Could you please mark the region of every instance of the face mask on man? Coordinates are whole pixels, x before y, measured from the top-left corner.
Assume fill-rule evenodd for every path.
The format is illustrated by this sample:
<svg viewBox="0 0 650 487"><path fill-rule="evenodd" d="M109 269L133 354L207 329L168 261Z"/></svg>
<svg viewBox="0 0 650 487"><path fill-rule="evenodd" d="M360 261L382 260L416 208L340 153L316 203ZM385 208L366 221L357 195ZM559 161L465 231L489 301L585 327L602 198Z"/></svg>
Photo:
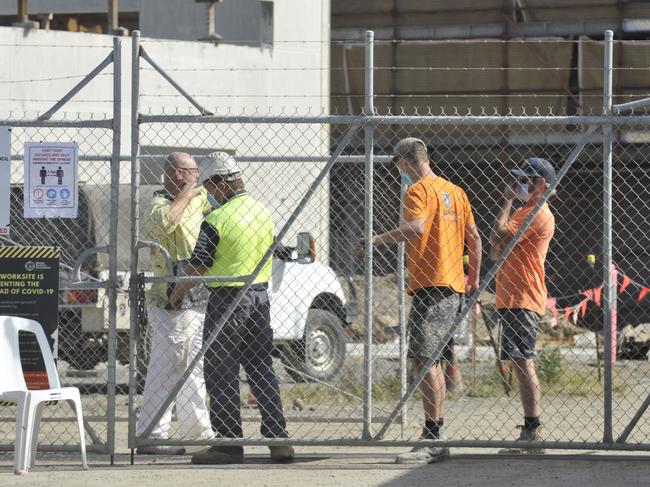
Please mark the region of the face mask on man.
<svg viewBox="0 0 650 487"><path fill-rule="evenodd" d="M214 195L208 192L207 197L208 202L209 202L213 209L213 210L217 209L220 205L216 199Z"/></svg>
<svg viewBox="0 0 650 487"><path fill-rule="evenodd" d="M526 202L530 199L531 195L528 189L528 185L529 184L525 183L517 182L513 188L514 193L519 200Z"/></svg>
<svg viewBox="0 0 650 487"><path fill-rule="evenodd" d="M410 176L405 172L401 170L400 169L401 184L406 187L410 186L412 183Z"/></svg>

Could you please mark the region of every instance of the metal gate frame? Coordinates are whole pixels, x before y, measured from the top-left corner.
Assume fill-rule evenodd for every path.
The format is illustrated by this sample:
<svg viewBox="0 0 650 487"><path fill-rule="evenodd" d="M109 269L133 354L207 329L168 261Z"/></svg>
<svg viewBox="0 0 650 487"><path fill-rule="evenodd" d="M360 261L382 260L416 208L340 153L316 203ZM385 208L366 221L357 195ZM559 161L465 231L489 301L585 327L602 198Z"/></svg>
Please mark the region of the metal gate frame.
<svg viewBox="0 0 650 487"><path fill-rule="evenodd" d="M107 404L106 415L97 418L107 420L107 437L105 442L90 425L88 418L84 418L85 430L93 442L87 446L87 451L110 454L112 464L115 447L115 438L116 356L117 334L116 327L117 305L117 225L118 211L121 129L121 48L122 42L119 37L113 37L113 46L111 52L89 73L47 111L35 119L31 120L16 119L0 120L1 126L32 128L96 128L107 129L112 132L112 151L110 155L102 156L79 156L79 160L92 161L108 161L110 165L110 182L111 186L110 203L109 245L91 248L78 255L75 264L71 270L77 281L60 282L60 290L105 289L108 297L108 331ZM51 117L63 107L89 83L111 64L113 65L112 118L106 119L51 120ZM80 268L84 260L94 253L108 253L109 270L108 280L82 281ZM49 445L39 444L39 451L79 451L77 446ZM0 445L0 450L5 451L13 450L13 445ZM60 421L61 418L43 418L43 421ZM14 155L11 160L22 160L22 156Z"/></svg>
<svg viewBox="0 0 650 487"><path fill-rule="evenodd" d="M373 232L373 210L374 132L377 127L385 125L483 125L532 126L559 124L589 127L560 169L555 182L548 189L524 224L481 282L479 291L465 303L452 328L448 330L442 344L452 337L456 328L465 318L496 275L497 270L515 246L538 212L597 130L603 130L603 180L604 184L603 221L604 289L603 294L605 349L603 436L602 442L546 441L530 443L531 448L622 450L650 450L650 443L636 444L625 443L630 433L650 405L650 395L645 401L620 436L614 441L612 431L612 398L611 337L612 317L616 310L616 296L611 282L612 266L612 127L636 122L649 123L650 116L619 116L626 109L650 105L650 99L612 106L613 32L605 32L603 116L377 116L374 111L373 72L374 33L368 30L365 36L365 94L364 113L360 115L307 117L267 117L217 116L200 105L151 59L140 45L140 33L133 32L131 140L132 185L131 300L133 305L137 299L137 266L139 249L152 244L139 239L138 214L140 174L140 125L166 122L215 124L219 123L316 124L346 125L350 127L318 176L298 205L278 236L280 241L334 163L347 157L340 155L356 131L363 127L365 156L348 158L358 162L363 159L365 166L365 212L364 233L365 239L364 282L366 299L364 303L365 319L363 383L363 432L359 439L324 440L277 439L157 440L147 437L173 399L183 383L216 336L212 336L168 396L142 437L135 435L136 412L135 389L137 333L137 314L132 307L131 322L129 393L129 448L133 451L137 446L160 445L271 445L278 444L309 445L404 446L433 444L457 447L508 447L519 446L516 441L486 440L427 441L385 440L384 435L398 416L405 417L407 402L442 349L436 350L423 370L410 385L406 388L405 357L400 357L402 392L400 400L376 434L372 430L373 418L372 411L373 359L371 355L372 335L372 267L373 261L370 242ZM199 111L201 115L144 115L139 112L139 70L142 57ZM141 278L143 282L213 282L221 278L170 276L157 278ZM272 247L252 275L246 278L246 289L271 253ZM400 300L400 329L404 330L406 317ZM225 321L241 297L241 293L221 320ZM404 289L404 272L398 274L400 289ZM405 355L405 347L400 342L400 354Z"/></svg>

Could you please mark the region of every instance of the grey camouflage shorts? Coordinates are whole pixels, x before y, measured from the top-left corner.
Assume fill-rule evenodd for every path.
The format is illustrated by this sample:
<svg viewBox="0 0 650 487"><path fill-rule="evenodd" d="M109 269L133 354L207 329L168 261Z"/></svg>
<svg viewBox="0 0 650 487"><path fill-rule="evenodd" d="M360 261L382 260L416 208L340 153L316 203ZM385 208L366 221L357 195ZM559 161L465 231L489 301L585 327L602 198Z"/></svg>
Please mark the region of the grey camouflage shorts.
<svg viewBox="0 0 650 487"><path fill-rule="evenodd" d="M414 295L408 323L409 331L409 347L408 356L412 358L432 356L436 349L440 350L440 358L451 359L453 338L440 349L440 344L445 336L454 324L461 305L461 295L449 288L439 287L419 288Z"/></svg>

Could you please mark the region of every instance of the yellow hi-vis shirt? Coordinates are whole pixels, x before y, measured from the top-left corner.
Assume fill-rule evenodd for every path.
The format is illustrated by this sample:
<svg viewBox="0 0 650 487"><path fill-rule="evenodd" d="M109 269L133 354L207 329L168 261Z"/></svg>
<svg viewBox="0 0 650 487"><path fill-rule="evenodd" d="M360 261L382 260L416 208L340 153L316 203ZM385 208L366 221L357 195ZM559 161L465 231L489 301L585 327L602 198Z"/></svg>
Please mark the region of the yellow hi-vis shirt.
<svg viewBox="0 0 650 487"><path fill-rule="evenodd" d="M251 275L273 243L274 237L274 226L271 216L264 206L257 202L247 194L242 194L234 197L205 217L205 221L217 230L219 241L215 251L213 264L203 276L236 277ZM252 284L268 283L271 278L272 268L272 257L268 259ZM245 283L240 281L205 283L209 287L224 287L241 286Z"/></svg>
<svg viewBox="0 0 650 487"><path fill-rule="evenodd" d="M144 220L144 235L146 239L158 242L169 252L172 260L176 262L190 258L198 237L201 224L205 214L211 211L212 207L207 199L207 191L203 188L199 195L192 198L182 213L178 223L173 221L171 215L171 205L174 201L172 196L164 190L154 192L151 207ZM168 303L167 288L167 283L163 282L153 284L146 294L147 302L156 306L163 307ZM151 248L150 253L151 265L154 276L159 277L169 275L164 253L156 248Z"/></svg>

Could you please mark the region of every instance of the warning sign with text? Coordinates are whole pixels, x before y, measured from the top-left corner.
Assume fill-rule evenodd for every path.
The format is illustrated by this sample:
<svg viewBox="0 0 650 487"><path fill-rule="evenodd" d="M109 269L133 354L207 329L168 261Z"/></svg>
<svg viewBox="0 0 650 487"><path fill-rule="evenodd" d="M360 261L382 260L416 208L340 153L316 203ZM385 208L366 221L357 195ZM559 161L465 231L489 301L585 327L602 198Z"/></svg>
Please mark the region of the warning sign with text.
<svg viewBox="0 0 650 487"><path fill-rule="evenodd" d="M29 142L25 144L24 163L25 184L24 199L24 218L76 218L78 207L77 173L78 147L76 143L51 143L45 142L39 143Z"/></svg>
<svg viewBox="0 0 650 487"><path fill-rule="evenodd" d="M0 246L0 315L21 317L35 320L43 327L45 334L52 344L52 335L57 330L58 320L59 280L59 249L54 247L34 247ZM47 387L47 377L40 349L34 334L24 333L19 338L19 346L24 375L29 389L39 389Z"/></svg>

